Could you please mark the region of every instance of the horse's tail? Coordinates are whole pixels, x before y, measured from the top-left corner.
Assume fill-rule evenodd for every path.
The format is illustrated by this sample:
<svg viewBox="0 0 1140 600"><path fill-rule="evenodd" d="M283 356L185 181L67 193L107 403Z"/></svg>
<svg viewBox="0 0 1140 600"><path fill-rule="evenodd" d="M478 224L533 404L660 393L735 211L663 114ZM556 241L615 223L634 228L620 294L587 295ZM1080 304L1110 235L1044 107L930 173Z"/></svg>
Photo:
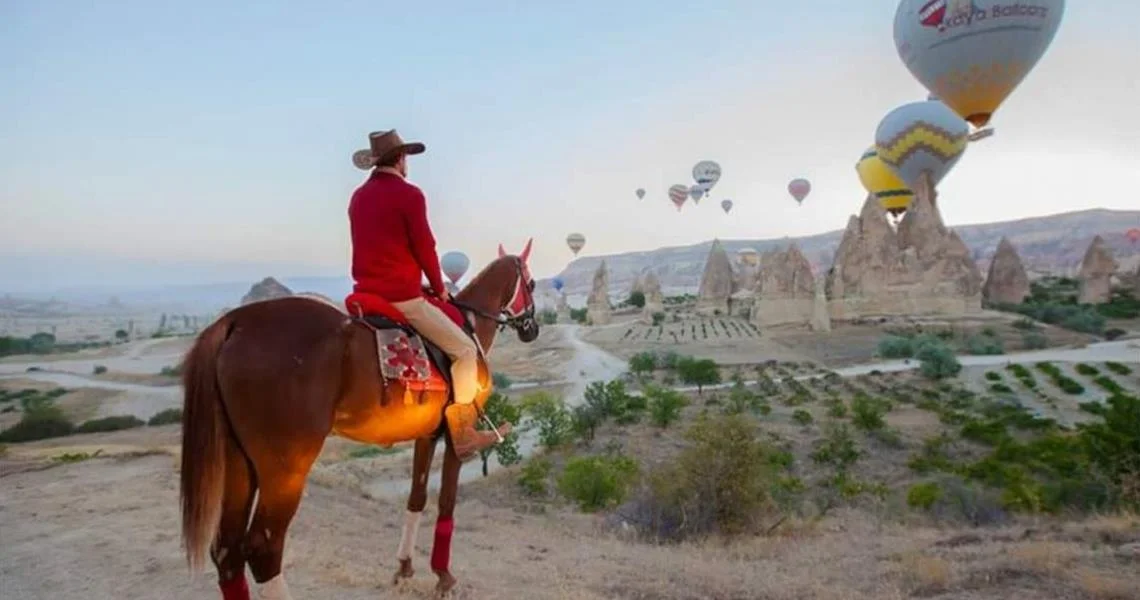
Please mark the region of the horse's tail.
<svg viewBox="0 0 1140 600"><path fill-rule="evenodd" d="M182 424L181 475L180 493L182 525L182 540L188 563L192 570L200 570L205 564L207 552L214 540L221 517L225 477L225 453L227 441L227 426L217 376L217 358L219 350L229 333L230 325L226 317L222 317L201 333L185 356L182 368L182 382L184 389Z"/></svg>

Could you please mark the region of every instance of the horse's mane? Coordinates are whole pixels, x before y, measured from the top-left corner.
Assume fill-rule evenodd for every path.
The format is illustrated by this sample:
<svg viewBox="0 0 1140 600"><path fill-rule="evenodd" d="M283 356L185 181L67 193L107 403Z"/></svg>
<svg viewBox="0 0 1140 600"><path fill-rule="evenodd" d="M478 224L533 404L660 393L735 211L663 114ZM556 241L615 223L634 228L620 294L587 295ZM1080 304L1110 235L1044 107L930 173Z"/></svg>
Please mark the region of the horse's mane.
<svg viewBox="0 0 1140 600"><path fill-rule="evenodd" d="M505 255L498 257L492 261L478 273L460 290L456 294L457 299L466 299L473 290L478 288L482 284L483 280L496 274L501 269L519 258L514 255Z"/></svg>

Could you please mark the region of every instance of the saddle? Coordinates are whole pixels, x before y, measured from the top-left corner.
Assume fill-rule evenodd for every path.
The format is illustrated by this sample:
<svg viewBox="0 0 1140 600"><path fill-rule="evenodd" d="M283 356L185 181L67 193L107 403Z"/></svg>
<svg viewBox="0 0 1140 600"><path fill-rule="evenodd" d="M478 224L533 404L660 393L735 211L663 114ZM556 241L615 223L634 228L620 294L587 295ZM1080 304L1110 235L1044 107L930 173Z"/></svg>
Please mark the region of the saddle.
<svg viewBox="0 0 1140 600"><path fill-rule="evenodd" d="M369 327L374 333L376 340L380 373L385 382L398 382L405 388L405 402L410 402L414 392L422 403L424 392L448 392L448 405L454 401L451 371L451 359L442 349L415 330L406 320L400 311L383 298L373 295L355 292L346 297L345 304L351 317ZM455 305L427 295L426 300L441 310L474 340L474 328L462 311Z"/></svg>

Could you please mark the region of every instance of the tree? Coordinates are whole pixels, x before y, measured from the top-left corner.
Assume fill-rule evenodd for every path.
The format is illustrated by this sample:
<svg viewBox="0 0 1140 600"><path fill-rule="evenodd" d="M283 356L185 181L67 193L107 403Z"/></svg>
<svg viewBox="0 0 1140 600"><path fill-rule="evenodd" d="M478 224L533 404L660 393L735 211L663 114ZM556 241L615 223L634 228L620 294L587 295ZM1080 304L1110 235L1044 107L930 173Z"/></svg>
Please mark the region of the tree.
<svg viewBox="0 0 1140 600"><path fill-rule="evenodd" d="M697 359L690 357L684 357L677 360L677 371L683 383L698 386L698 395L703 395L703 387L707 385L714 385L721 381L719 370L716 362L710 359Z"/></svg>
<svg viewBox="0 0 1140 600"><path fill-rule="evenodd" d="M585 404L574 407L571 416L573 430L576 436L588 443L594 440L596 428L603 423L605 417L600 411L598 407L589 404Z"/></svg>
<svg viewBox="0 0 1140 600"><path fill-rule="evenodd" d="M612 418L619 424L629 424L637 421L641 412L647 407L645 398L631 395L627 392L624 382L618 379L604 383L599 381L592 382L585 390L584 397L586 404L596 410L602 420L606 418Z"/></svg>
<svg viewBox="0 0 1140 600"><path fill-rule="evenodd" d="M32 335L28 340L32 353L43 354L49 353L54 349L56 338L52 333L40 332Z"/></svg>
<svg viewBox="0 0 1140 600"><path fill-rule="evenodd" d="M651 386L644 391L648 401L651 419L656 426L666 428L680 418L682 409L688 404L688 400L683 394L671 389L655 386Z"/></svg>
<svg viewBox="0 0 1140 600"><path fill-rule="evenodd" d="M944 342L931 342L920 345L914 356L921 362L920 370L923 375L930 379L942 379L955 376L961 371L962 367L951 349Z"/></svg>
<svg viewBox="0 0 1140 600"><path fill-rule="evenodd" d="M509 466L520 462L522 457L518 445L518 433L513 430L498 444L479 452L482 463L482 473L485 478L488 474L488 464L490 456L494 454L497 458L500 465ZM522 413L520 407L511 402L508 396L498 393L492 393L488 398L484 407L484 412L488 419L497 426L504 422L509 422L516 427L521 419Z"/></svg>
<svg viewBox="0 0 1140 600"><path fill-rule="evenodd" d="M129 333L122 329L117 329L114 334L115 339L119 342L123 342L127 341L129 337Z"/></svg>
<svg viewBox="0 0 1140 600"><path fill-rule="evenodd" d="M640 378L654 371L657 366L657 358L655 354L651 352L642 352L632 356L629 361L629 370L636 376Z"/></svg>
<svg viewBox="0 0 1140 600"><path fill-rule="evenodd" d="M626 303L632 306L639 308L643 308L645 304L645 294L641 291L633 291L629 296Z"/></svg>
<svg viewBox="0 0 1140 600"><path fill-rule="evenodd" d="M562 399L547 392L534 392L523 397L520 404L523 414L529 418L529 426L537 427L539 444L547 449L552 449L562 445L569 441L573 425L571 414L566 408Z"/></svg>

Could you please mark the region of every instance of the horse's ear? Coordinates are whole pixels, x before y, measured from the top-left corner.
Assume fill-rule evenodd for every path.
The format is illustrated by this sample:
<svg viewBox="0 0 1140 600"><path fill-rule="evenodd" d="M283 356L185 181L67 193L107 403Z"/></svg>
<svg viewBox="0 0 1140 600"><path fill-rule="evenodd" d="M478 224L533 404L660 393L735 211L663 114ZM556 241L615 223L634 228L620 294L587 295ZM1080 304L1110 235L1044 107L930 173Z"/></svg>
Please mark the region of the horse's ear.
<svg viewBox="0 0 1140 600"><path fill-rule="evenodd" d="M504 248L501 242L498 246L498 257L502 257L506 255L505 249Z"/></svg>
<svg viewBox="0 0 1140 600"><path fill-rule="evenodd" d="M527 263L532 246L533 238L529 238L523 250L520 255L520 259L524 264Z"/></svg>

